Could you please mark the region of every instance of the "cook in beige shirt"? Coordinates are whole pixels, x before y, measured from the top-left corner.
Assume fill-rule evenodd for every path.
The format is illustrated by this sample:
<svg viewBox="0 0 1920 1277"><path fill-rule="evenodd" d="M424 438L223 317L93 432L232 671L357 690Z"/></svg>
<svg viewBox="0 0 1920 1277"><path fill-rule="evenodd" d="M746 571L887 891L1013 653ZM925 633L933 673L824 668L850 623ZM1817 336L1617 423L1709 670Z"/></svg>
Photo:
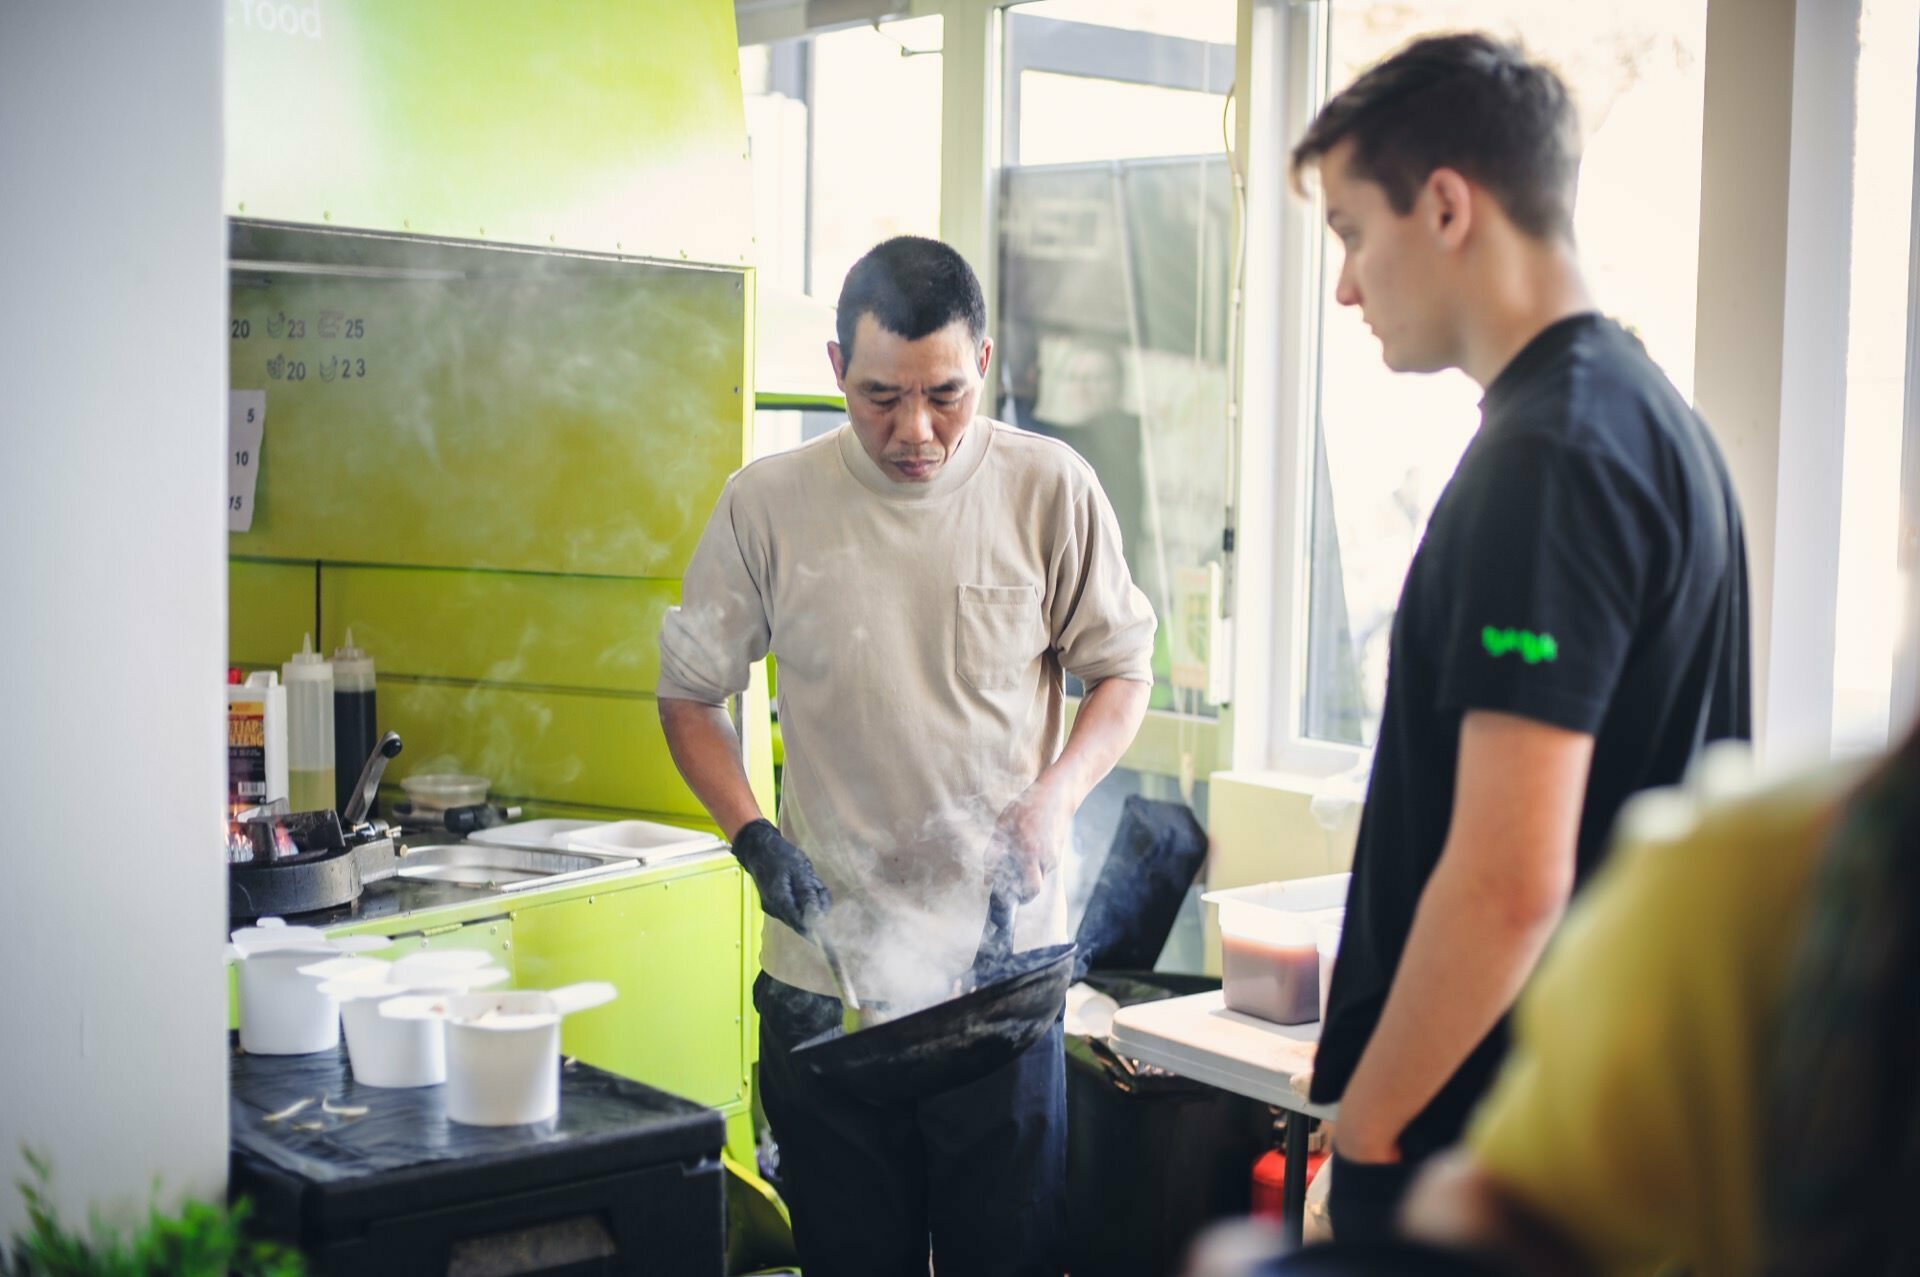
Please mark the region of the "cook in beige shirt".
<svg viewBox="0 0 1920 1277"><path fill-rule="evenodd" d="M1091 768L1056 796L1049 792L1062 740L1064 673L1088 685L1090 709L1106 698L1142 703L1150 683L1154 614L1129 577L1114 516L1089 466L1063 444L980 416L962 422L945 461L923 479L897 478L866 448L852 423L801 448L753 463L728 482L684 579L683 601L662 626L660 695L672 728L672 701L716 708L747 685L750 665L772 651L778 659L778 704L786 754L779 828L808 855L833 898L834 932L863 994L913 1006L938 998L971 961L983 930L995 827L1020 800L1044 809L1021 849L1038 867L1055 864ZM816 993L836 991L817 948L771 915L763 933L763 966L776 979ZM1065 940L1064 902L1057 873L1046 873L1038 895L1016 915L1016 949ZM1131 738L1136 714L1110 736Z"/></svg>

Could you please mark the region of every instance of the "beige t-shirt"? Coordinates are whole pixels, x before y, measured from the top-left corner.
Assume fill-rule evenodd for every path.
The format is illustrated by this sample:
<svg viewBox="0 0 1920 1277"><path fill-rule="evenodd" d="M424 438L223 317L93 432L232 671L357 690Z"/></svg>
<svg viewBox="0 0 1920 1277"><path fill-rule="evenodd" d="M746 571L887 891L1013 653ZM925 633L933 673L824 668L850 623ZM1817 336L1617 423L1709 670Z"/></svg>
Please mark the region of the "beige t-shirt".
<svg viewBox="0 0 1920 1277"><path fill-rule="evenodd" d="M987 910L985 851L997 818L1062 747L1063 669L1091 686L1114 676L1150 683L1155 617L1128 573L1114 516L1090 467L1065 445L982 417L974 420L945 466L927 484L896 484L869 458L850 427L747 467L728 481L684 577L682 601L662 625L660 696L718 704L747 686L750 665L773 651L785 755L780 826L809 856L835 899L828 921L860 996L911 1008L944 998L977 951ZM763 930L763 966L776 979L823 994L836 990L817 948L770 917ZM1016 916L1017 948L1065 940L1065 907L1056 872L1041 895Z"/></svg>

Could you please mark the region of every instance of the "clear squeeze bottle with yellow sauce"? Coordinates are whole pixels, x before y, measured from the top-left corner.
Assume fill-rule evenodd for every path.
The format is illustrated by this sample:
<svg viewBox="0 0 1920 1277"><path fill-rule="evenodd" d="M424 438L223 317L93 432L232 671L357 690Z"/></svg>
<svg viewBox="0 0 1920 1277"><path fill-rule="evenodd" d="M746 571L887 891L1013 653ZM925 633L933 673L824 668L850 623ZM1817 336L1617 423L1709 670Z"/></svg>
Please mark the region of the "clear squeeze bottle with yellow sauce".
<svg viewBox="0 0 1920 1277"><path fill-rule="evenodd" d="M312 635L305 635L302 650L283 665L282 673L287 695L289 804L292 811L332 810L335 806L335 766L333 676L331 663L313 648Z"/></svg>

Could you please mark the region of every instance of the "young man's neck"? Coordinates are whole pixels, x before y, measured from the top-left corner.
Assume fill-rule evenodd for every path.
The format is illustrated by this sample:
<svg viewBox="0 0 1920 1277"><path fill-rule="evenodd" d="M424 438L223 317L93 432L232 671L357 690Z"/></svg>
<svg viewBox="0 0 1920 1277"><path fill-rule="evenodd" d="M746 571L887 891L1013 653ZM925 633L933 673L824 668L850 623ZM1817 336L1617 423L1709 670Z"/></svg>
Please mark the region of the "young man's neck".
<svg viewBox="0 0 1920 1277"><path fill-rule="evenodd" d="M1522 238L1489 264L1470 299L1460 367L1484 390L1535 336L1558 321L1594 308L1572 245Z"/></svg>

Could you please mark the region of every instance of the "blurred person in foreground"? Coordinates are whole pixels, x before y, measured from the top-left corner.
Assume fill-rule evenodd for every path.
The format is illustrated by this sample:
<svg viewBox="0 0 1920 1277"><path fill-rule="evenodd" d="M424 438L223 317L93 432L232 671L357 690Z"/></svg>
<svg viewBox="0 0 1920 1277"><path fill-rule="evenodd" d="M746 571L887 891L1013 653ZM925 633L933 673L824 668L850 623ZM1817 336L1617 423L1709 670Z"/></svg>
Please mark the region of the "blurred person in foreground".
<svg viewBox="0 0 1920 1277"><path fill-rule="evenodd" d="M1475 33L1423 38L1369 70L1327 104L1292 153L1296 178L1316 177L1343 255L1335 298L1360 310L1395 372L1460 370L1484 388L1481 423L1435 507L1409 568L1392 626L1385 705L1356 849L1346 922L1315 1065L1312 1100L1338 1104L1329 1211L1336 1241L1384 1238L1418 1163L1455 1142L1506 1051L1506 1016L1577 888L1602 864L1615 815L1634 792L1677 782L1705 743L1749 735L1747 594L1742 523L1727 469L1706 427L1630 333L1594 311L1574 245L1573 212L1579 158L1576 113L1560 76L1512 46Z"/></svg>
<svg viewBox="0 0 1920 1277"><path fill-rule="evenodd" d="M1633 1274L1680 1270L1698 1276L1840 1274L1858 1277L1920 1272L1920 870L1920 731L1860 778L1861 763L1840 764L1756 790L1712 766L1690 790L1652 794L1622 817L1622 846L1572 914L1519 1006L1513 1052L1460 1151L1437 1161L1411 1194L1402 1220L1411 1235L1500 1258L1523 1273Z"/></svg>

